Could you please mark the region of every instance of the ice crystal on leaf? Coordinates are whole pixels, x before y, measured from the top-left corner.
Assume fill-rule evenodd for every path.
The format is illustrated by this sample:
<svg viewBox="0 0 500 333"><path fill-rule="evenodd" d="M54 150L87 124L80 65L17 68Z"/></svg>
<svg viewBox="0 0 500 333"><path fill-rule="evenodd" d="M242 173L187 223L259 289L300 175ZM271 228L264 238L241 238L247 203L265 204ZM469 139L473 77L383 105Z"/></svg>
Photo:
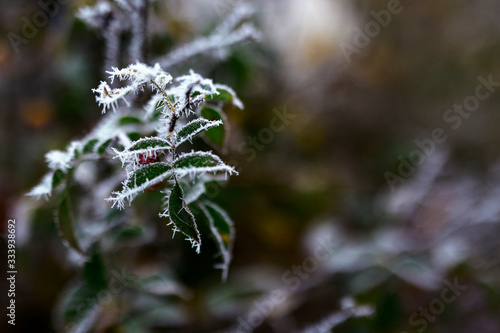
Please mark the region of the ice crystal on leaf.
<svg viewBox="0 0 500 333"><path fill-rule="evenodd" d="M42 181L29 192L26 195L31 196L38 200L40 200L40 198L44 198L46 199L51 195L52 189L52 185L53 173L48 173L43 177Z"/></svg>

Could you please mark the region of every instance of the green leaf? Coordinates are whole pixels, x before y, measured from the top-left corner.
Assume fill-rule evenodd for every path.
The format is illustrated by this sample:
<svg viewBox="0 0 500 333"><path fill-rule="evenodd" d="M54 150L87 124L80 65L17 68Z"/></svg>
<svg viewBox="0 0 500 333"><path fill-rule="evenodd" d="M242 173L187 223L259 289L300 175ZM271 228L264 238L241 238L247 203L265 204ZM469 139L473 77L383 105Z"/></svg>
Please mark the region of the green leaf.
<svg viewBox="0 0 500 333"><path fill-rule="evenodd" d="M201 209L204 213L209 221L210 229L216 241L222 256L223 261L219 267L222 269L222 278L225 282L227 278L229 266L232 258L232 251L235 235L233 223L225 211L216 204L209 202L203 202L201 205Z"/></svg>
<svg viewBox="0 0 500 333"><path fill-rule="evenodd" d="M197 174L208 172L221 172L236 173L236 171L231 167L223 163L221 159L217 156L209 152L192 152L190 153L186 153L177 158L174 162L174 166L175 168L174 172L181 177L187 174Z"/></svg>
<svg viewBox="0 0 500 333"><path fill-rule="evenodd" d="M243 109L243 105L236 95L236 94L230 87L223 85L219 84L215 84L216 88L219 93L218 95L209 95L208 98L213 100L227 102L231 103L237 107L241 109Z"/></svg>
<svg viewBox="0 0 500 333"><path fill-rule="evenodd" d="M170 174L171 169L172 169L170 165L166 163L162 162L158 162L149 164L148 164L140 168L131 174L127 180L126 183L129 188L138 187L142 186L149 181L153 181L156 177L157 178L161 177L161 180L157 181L163 181L165 177L166 172ZM157 182L153 182L152 185Z"/></svg>
<svg viewBox="0 0 500 333"><path fill-rule="evenodd" d="M54 172L52 180L52 190L56 189L63 181L65 177L65 173L62 170L58 169Z"/></svg>
<svg viewBox="0 0 500 333"><path fill-rule="evenodd" d="M200 235L194 217L184 199L184 193L177 180L176 180L168 199L168 211L162 215L168 215L170 219L172 224L175 226L174 231L180 231L199 246L201 243Z"/></svg>
<svg viewBox="0 0 500 333"><path fill-rule="evenodd" d="M160 184L172 176L172 166L163 162L154 163L148 164L132 172L125 181L121 192L112 192L112 196L105 200L112 202L113 206L118 205L119 209L123 209L127 199L130 202L141 192L154 185Z"/></svg>
<svg viewBox="0 0 500 333"><path fill-rule="evenodd" d="M83 148L82 152L84 153L82 154L91 153L92 153L96 144L98 143L98 139L92 139L88 141Z"/></svg>
<svg viewBox="0 0 500 333"><path fill-rule="evenodd" d="M170 147L170 143L166 140L158 138L143 138L133 143L128 149L128 151L132 151L148 149L160 148L164 147L165 149L169 149Z"/></svg>
<svg viewBox="0 0 500 333"><path fill-rule="evenodd" d="M97 152L100 155L102 155L105 151L108 146L112 140L113 139L109 139L107 140L98 147Z"/></svg>
<svg viewBox="0 0 500 333"><path fill-rule="evenodd" d="M197 152L193 153L189 153L182 155L174 161L175 168L194 168L213 167L217 166L222 163L220 159L216 156L211 154L207 154L204 152Z"/></svg>
<svg viewBox="0 0 500 333"><path fill-rule="evenodd" d="M83 276L89 287L97 291L107 288L107 281L105 268L103 259L100 253L94 252L90 257L83 265Z"/></svg>
<svg viewBox="0 0 500 333"><path fill-rule="evenodd" d="M208 143L214 145L215 147L224 151L226 149L227 141L229 130L229 124L224 113L219 109L208 107L203 107L200 111L201 116L209 120L216 121L223 121L223 126L212 128L208 130L204 133L205 138Z"/></svg>
<svg viewBox="0 0 500 333"><path fill-rule="evenodd" d="M191 141L193 137L197 135L202 132L218 126L222 125L222 121L219 120L215 121L211 121L203 118L199 118L192 121L187 124L178 132L176 142L178 145L187 140Z"/></svg>
<svg viewBox="0 0 500 333"><path fill-rule="evenodd" d="M115 240L118 242L127 242L131 240L134 240L139 239L144 236L145 232L144 228L140 226L130 226L126 228L124 228L118 232L115 236Z"/></svg>
<svg viewBox="0 0 500 333"><path fill-rule="evenodd" d="M74 159L79 159L80 157L80 153L77 148L76 150L75 148L74 153Z"/></svg>
<svg viewBox="0 0 500 333"><path fill-rule="evenodd" d="M118 125L120 126L124 126L134 124L140 124L141 122L141 120L139 118L131 116L122 116L118 121Z"/></svg>
<svg viewBox="0 0 500 333"><path fill-rule="evenodd" d="M140 139L141 135L140 133L136 132L129 132L131 133L127 133L127 135L131 141L136 141Z"/></svg>
<svg viewBox="0 0 500 333"><path fill-rule="evenodd" d="M113 247L124 246L133 246L135 247L141 244L151 241L155 234L155 230L146 226L125 224L123 223L119 225L113 231Z"/></svg>
<svg viewBox="0 0 500 333"><path fill-rule="evenodd" d="M204 179L200 177L195 177L195 178L188 181L181 181L179 182L182 188L185 195L185 200L188 205L195 201L202 195L206 192L205 183Z"/></svg>
<svg viewBox="0 0 500 333"><path fill-rule="evenodd" d="M60 303L57 305L56 318L64 332L74 332L83 333L90 332L92 328L99 316L103 304L99 302L97 291L84 283L80 282L65 293Z"/></svg>
<svg viewBox="0 0 500 333"><path fill-rule="evenodd" d="M141 279L136 282L136 287L141 290L148 293L161 296L172 295L176 295L182 297L187 297L189 293L187 289L178 282L173 279L165 274L161 273L156 273L158 274L151 275Z"/></svg>
<svg viewBox="0 0 500 333"><path fill-rule="evenodd" d="M233 95L228 91L224 89L220 89L220 88L216 90L220 93L217 95L212 95L211 98L214 99L224 101L232 102L233 98Z"/></svg>
<svg viewBox="0 0 500 333"><path fill-rule="evenodd" d="M212 203L205 203L205 207L209 213L213 220L213 224L214 230L217 234L221 236L223 243L224 248L227 250L229 249L231 244L234 237L234 232L233 223L228 216L227 213L218 206Z"/></svg>
<svg viewBox="0 0 500 333"><path fill-rule="evenodd" d="M56 221L58 229L59 235L62 239L65 245L81 254L83 254L81 247L77 238L74 219L73 213L71 207L71 203L66 196L61 202L57 210L56 214Z"/></svg>

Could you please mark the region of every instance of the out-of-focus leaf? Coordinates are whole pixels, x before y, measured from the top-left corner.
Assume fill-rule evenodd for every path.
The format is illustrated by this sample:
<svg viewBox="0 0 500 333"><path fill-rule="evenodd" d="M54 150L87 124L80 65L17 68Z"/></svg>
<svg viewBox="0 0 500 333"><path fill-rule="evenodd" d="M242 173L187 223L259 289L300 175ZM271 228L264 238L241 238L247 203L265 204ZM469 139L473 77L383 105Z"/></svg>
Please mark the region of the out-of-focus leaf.
<svg viewBox="0 0 500 333"><path fill-rule="evenodd" d="M226 149L227 140L229 131L229 124L223 111L222 110L210 107L203 107L200 111L200 115L204 118L208 120L215 121L221 121L224 125L208 129L204 134L205 140L209 143L213 145L217 148L223 151Z"/></svg>
<svg viewBox="0 0 500 333"><path fill-rule="evenodd" d="M60 327L62 332L83 333L90 332L99 315L103 305L99 300L97 296L98 292L86 284L87 283L80 282L66 293L58 305L58 308L56 312L56 318Z"/></svg>
<svg viewBox="0 0 500 333"><path fill-rule="evenodd" d="M183 286L172 278L167 277L163 274L155 274L141 279L136 282L136 286L141 290L156 295L164 296L169 295L176 295L183 298L188 298L189 294L188 290Z"/></svg>
<svg viewBox="0 0 500 333"><path fill-rule="evenodd" d="M82 150L83 154L91 153L93 152L95 147L98 142L98 139L91 139L85 144Z"/></svg>
<svg viewBox="0 0 500 333"><path fill-rule="evenodd" d="M154 231L146 227L147 226L138 225L120 224L113 232L113 240L112 247L123 246L137 246L146 242L150 240L154 237Z"/></svg>
<svg viewBox="0 0 500 333"><path fill-rule="evenodd" d="M54 172L54 174L52 180L52 190L53 190L59 186L63 181L65 177L65 173L62 170L58 169Z"/></svg>
<svg viewBox="0 0 500 333"><path fill-rule="evenodd" d="M207 96L211 99L219 101L227 102L231 103L240 109L243 109L243 104L239 99L233 89L225 85L219 84L215 84L216 89L219 94L215 95L216 94Z"/></svg>
<svg viewBox="0 0 500 333"><path fill-rule="evenodd" d="M65 196L61 202L57 210L56 218L59 234L65 244L65 245L81 254L83 253L79 242L77 238L75 226L74 216L71 207L71 203Z"/></svg>
<svg viewBox="0 0 500 333"><path fill-rule="evenodd" d="M200 205L209 222L210 228L220 250L223 261L218 267L222 269L222 278L225 282L227 278L230 262L232 258L232 251L235 235L235 231L233 223L226 212L216 204L206 201Z"/></svg>
<svg viewBox="0 0 500 333"><path fill-rule="evenodd" d="M85 280L89 287L98 291L106 288L107 284L106 272L103 259L100 253L94 252L84 264L83 269L83 275Z"/></svg>
<svg viewBox="0 0 500 333"><path fill-rule="evenodd" d="M185 200L188 205L197 200L200 196L206 192L205 184L205 180L200 177L196 177L193 181L184 181L180 182L180 184L182 188L185 195Z"/></svg>
<svg viewBox="0 0 500 333"><path fill-rule="evenodd" d="M54 173L52 172L48 172L43 178L40 184L31 189L32 190L25 195L30 196L31 196L38 200L42 197L47 198L51 195L54 181Z"/></svg>
<svg viewBox="0 0 500 333"><path fill-rule="evenodd" d="M110 143L111 141L111 139L108 139L97 148L97 152L100 156L101 155L103 154Z"/></svg>
<svg viewBox="0 0 500 333"><path fill-rule="evenodd" d="M140 124L141 122L141 120L136 117L130 116L123 116L118 120L118 124L119 126L123 126L135 124Z"/></svg>
<svg viewBox="0 0 500 333"><path fill-rule="evenodd" d="M127 135L131 141L136 141L140 139L141 138L141 134L137 132L130 132L128 133L127 134Z"/></svg>

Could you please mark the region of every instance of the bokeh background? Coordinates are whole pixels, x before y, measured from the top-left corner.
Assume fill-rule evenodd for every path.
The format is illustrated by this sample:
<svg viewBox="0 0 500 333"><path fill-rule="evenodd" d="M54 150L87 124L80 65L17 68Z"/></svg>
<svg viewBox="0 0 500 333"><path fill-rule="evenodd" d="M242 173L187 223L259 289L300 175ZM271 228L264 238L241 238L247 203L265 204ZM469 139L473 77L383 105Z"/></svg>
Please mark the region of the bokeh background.
<svg viewBox="0 0 500 333"><path fill-rule="evenodd" d="M171 240L171 231L160 218L146 222L156 226L156 235L134 260L168 269L191 293L182 301L166 299L166 311L147 318L155 327L143 330L119 326L126 319L111 310L101 315L94 332L225 332L250 315L273 290L284 290L289 296L265 314L254 332L298 332L340 311L342 298L351 297L358 304L373 307L373 315L349 319L335 327L334 332L470 332L500 333L500 149L499 86L454 129L443 115L475 93L480 77L500 83L500 25L498 18L500 3L493 0L400 1L398 13L355 52L346 56L346 47L359 46L359 31L375 20L372 12L387 11L393 1L377 0L252 1L256 9L253 19L263 35L260 42L234 46L227 58L201 57L171 71L178 74L190 68L234 88L245 105L245 111L228 110L232 130L230 148L224 160L237 162L240 174L213 195L215 201L227 209L236 224L237 236L228 283L222 284L214 265L214 248L197 255L179 239ZM53 314L58 299L79 270L66 260L65 248L56 234L51 202L35 202L24 195L47 172L43 154L52 149L63 149L71 139L84 136L102 116L91 91L104 77L103 39L73 16L79 7L92 2L71 0L16 52L7 38L9 32L20 34L24 17L30 18L41 8L37 1L0 2L0 149L1 153L0 224L4 231L8 219L17 219L17 312L15 329L7 324L2 309L1 332L59 332ZM208 32L223 21L236 1L205 1L157 0L152 7L150 59ZM293 291L282 276L313 254L320 237L329 237L338 246L331 256L308 273ZM449 280L468 287L424 324L410 321L412 314L440 300ZM447 138L415 164L410 159L419 148L414 140L428 140L435 129L442 128ZM277 112L292 114L288 125L268 139L264 132ZM5 309L6 300L4 269L6 258L1 258L1 307ZM410 161L411 169L401 176L402 161ZM387 173L401 177L389 185ZM5 241L2 237L0 245L4 257Z"/></svg>

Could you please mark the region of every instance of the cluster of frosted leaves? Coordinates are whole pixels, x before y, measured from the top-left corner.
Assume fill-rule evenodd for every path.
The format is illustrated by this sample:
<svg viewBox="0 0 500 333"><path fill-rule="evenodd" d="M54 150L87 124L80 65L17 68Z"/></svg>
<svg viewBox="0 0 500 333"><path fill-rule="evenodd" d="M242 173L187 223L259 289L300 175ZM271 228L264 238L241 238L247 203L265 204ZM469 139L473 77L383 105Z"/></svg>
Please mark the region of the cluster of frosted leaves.
<svg viewBox="0 0 500 333"><path fill-rule="evenodd" d="M165 209L159 216L171 219L169 225L172 225L174 233L180 231L199 253L201 243L201 239L195 219L189 205L197 201L205 192L205 184L198 179L206 176L221 174L226 176L237 173L232 167L226 164L216 155L210 152L193 151L189 153L184 153L171 160L154 162L141 166L131 167L126 179L122 184L122 190L114 193L107 200L122 210L127 200L130 204L138 194L151 187L162 186L166 183L173 183L171 189L165 191ZM180 183L181 178L186 180L182 183L190 183L193 190L189 192L189 198L185 193ZM222 237L216 229L212 229L217 240ZM221 252L226 253L229 249L221 246ZM224 254L224 262L229 265L229 261ZM157 149L157 147L151 145L152 149ZM129 165L136 163L131 161ZM127 154L131 153L129 148ZM227 223L231 224L228 218Z"/></svg>
<svg viewBox="0 0 500 333"><path fill-rule="evenodd" d="M111 80L117 78L128 83L125 87L110 89L104 81L96 90L98 103L105 109L117 107L117 102L129 93L134 92L148 86L156 93L146 105L144 120L157 118L155 135L140 138L119 149L112 148L115 154L114 158L119 159L127 174L120 191L113 192L107 200L111 202L113 207L123 209L145 190L155 188L165 188L165 206L160 216L169 218L173 231L182 233L199 253L201 244L201 238L191 206L195 205L196 209L208 223L221 252L223 276L226 279L234 233L232 223L226 213L219 207L207 203L201 204L197 202L205 192L205 183L209 181L217 181L221 175L226 177L237 173L234 168L224 163L219 156L209 151L193 151L176 155L175 149L182 144L191 143L195 137L203 134L205 140L221 147L227 137L224 125L225 116L220 105L230 103L239 108L244 107L231 88L213 82L192 71L173 80L171 76L158 66L151 67L138 63L123 69L114 69L110 72ZM170 122L174 116L178 119L175 128L170 132Z"/></svg>
<svg viewBox="0 0 500 333"><path fill-rule="evenodd" d="M150 87L153 91L160 92L172 81L172 76L168 73L164 72L158 64L152 67L138 62L120 70L114 66L111 71L107 71L112 84L115 78L117 78L121 81L127 80L129 84L123 87L117 88L111 88L107 82L103 81L100 84L97 89L92 90L96 95L96 102L103 107L102 112L106 113L107 109L111 109L115 112L118 105L118 101L122 100L128 105L126 97L128 94L144 90L145 87Z"/></svg>
<svg viewBox="0 0 500 333"><path fill-rule="evenodd" d="M49 168L49 172L44 176L41 182L30 191L27 195L38 199L43 198L47 199L55 190L62 188L68 175L80 162L91 159L98 159L103 157L110 152L112 142L115 141L122 145L128 141L127 132L146 132L151 131L154 127L149 124L144 124L135 116L126 113L121 115L115 114L110 114L105 116L88 135L81 139L73 141L67 146L65 150L54 150L50 151L45 155L45 159Z"/></svg>
<svg viewBox="0 0 500 333"><path fill-rule="evenodd" d="M126 84L112 89L109 83L103 82L94 91L97 103L102 107L104 114L109 108L118 111L106 114L94 130L81 140L74 141L63 151L51 151L46 156L50 170L39 185L28 194L37 198L50 196L54 190L63 188L73 169L83 160L97 160L104 157L118 159L127 173L119 191L112 192L107 200L115 207L123 209L145 190L162 189L165 196L165 204L160 216L169 218L174 234L178 231L184 235L199 252L201 239L195 219L195 215L209 224L212 235L219 247L222 259L223 279L227 276L234 231L230 219L222 209L202 200L206 190L206 183L220 181L237 172L230 166L224 163L219 156L210 151L194 151L177 154L176 148L193 142L195 138L200 136L217 149L223 148L227 142L228 128L223 108L227 103L241 109L243 105L231 88L213 82L192 71L175 79L158 65L149 66L138 62L122 69L114 68L110 71L110 81L119 80ZM63 200L59 208L60 232L69 247L81 253L82 249L75 235L75 225L68 213L68 202ZM155 93L141 111L129 107L125 98L129 94L148 88ZM176 125L171 132L169 125L174 116L177 120ZM126 105L120 105L120 100L124 100Z"/></svg>

